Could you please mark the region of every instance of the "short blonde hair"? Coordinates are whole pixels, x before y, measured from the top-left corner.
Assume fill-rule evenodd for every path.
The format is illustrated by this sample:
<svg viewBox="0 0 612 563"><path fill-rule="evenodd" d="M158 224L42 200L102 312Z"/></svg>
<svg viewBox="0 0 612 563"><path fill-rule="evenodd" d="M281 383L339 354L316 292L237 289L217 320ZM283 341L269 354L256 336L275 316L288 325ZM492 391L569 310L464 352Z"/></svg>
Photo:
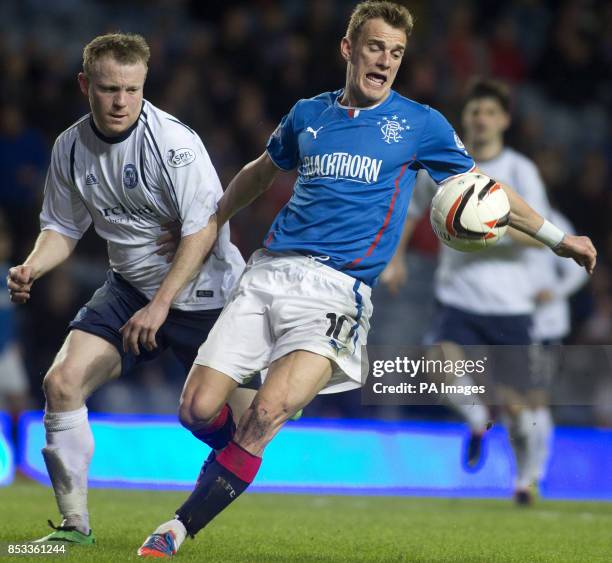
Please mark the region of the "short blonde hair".
<svg viewBox="0 0 612 563"><path fill-rule="evenodd" d="M150 50L145 38L138 34L113 33L95 37L93 40L86 45L83 51L83 71L89 78L96 62L105 56L109 55L120 64L135 64L142 62L147 69L150 56Z"/></svg>
<svg viewBox="0 0 612 563"><path fill-rule="evenodd" d="M383 19L386 23L395 28L404 30L407 38L409 37L413 28L413 16L407 8L394 2L374 0L359 3L354 9L350 18L346 34L349 40L353 41L356 40L362 27L368 20L378 18Z"/></svg>

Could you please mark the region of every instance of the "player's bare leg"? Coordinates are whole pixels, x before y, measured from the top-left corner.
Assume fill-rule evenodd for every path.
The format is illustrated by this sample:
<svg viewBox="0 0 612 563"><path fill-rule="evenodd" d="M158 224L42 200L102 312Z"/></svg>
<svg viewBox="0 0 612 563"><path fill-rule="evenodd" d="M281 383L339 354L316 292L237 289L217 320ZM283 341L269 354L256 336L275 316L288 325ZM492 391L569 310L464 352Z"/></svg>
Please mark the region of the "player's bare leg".
<svg viewBox="0 0 612 563"><path fill-rule="evenodd" d="M227 402L229 397L238 385L235 381L223 373L208 367L194 364L185 383L180 399L179 418L182 425L192 432L194 436L208 445L214 450L219 450L225 447L232 438L235 431L235 420L232 411Z"/></svg>
<svg viewBox="0 0 612 563"><path fill-rule="evenodd" d="M211 452L203 464L196 482L196 487L209 464L215 459L216 454L224 448L233 438L236 428L234 413L229 401L230 396L235 396L238 390L235 381L219 371L203 366L194 364L185 383L180 399L179 418L182 425L193 433L194 437L211 447ZM248 397L238 396L233 405L241 409L237 417L242 415L250 403L246 404Z"/></svg>
<svg viewBox="0 0 612 563"><path fill-rule="evenodd" d="M310 352L300 350L291 353L272 363L266 380L255 396L253 401L240 420L233 440L209 463L199 479L195 489L185 503L178 509L176 518L159 526L138 551L140 556L169 557L175 554L186 535L194 536L244 491L253 480L261 464L261 456L265 448L286 422L300 409L307 405L329 381L332 371L331 360ZM210 368L201 368L213 372Z"/></svg>
<svg viewBox="0 0 612 563"><path fill-rule="evenodd" d="M332 366L329 359L307 351L299 350L279 359L270 366L270 371L263 385L256 395L251 407L245 412L236 432L234 440L240 446L254 455L260 456L267 445L283 426L293 415L312 401L328 382L332 374Z"/></svg>
<svg viewBox="0 0 612 563"><path fill-rule="evenodd" d="M228 399L228 403L232 411L236 423L239 423L242 416L251 405L255 397L257 390L249 388L245 388L237 387Z"/></svg>
<svg viewBox="0 0 612 563"><path fill-rule="evenodd" d="M89 424L85 402L94 390L106 382L120 375L121 369L121 359L116 347L100 337L74 329L68 336L45 377L43 384L46 400L44 422L46 433L46 445L42 452L53 487L58 507L63 519L57 530L39 541L65 541L88 544L95 541L90 531L87 501L87 475L94 447L93 435Z"/></svg>
<svg viewBox="0 0 612 563"><path fill-rule="evenodd" d="M227 401L233 413L234 420L238 423L255 398L257 391L256 389L241 387L237 387ZM294 415L290 417L290 420L299 420L302 415L302 409L299 409Z"/></svg>

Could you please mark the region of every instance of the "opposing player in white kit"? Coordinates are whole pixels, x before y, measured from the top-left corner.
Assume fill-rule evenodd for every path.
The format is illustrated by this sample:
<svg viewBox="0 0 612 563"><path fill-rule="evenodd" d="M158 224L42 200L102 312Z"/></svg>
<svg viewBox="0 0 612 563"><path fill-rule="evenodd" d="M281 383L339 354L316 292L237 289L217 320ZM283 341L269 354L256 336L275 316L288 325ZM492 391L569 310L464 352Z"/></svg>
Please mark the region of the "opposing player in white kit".
<svg viewBox="0 0 612 563"><path fill-rule="evenodd" d="M528 264L530 268L536 306L534 311L532 333L534 341L546 344L560 344L570 334L571 328L570 308L568 300L575 293L587 282L588 276L584 270L571 261L563 260L542 248L528 250ZM568 233L574 233L574 228L570 221L555 208L550 209L550 220Z"/></svg>
<svg viewBox="0 0 612 563"><path fill-rule="evenodd" d="M528 401L529 408L526 412L526 426L531 429L527 438L533 442L533 446L528 449L530 456L527 462L529 466L529 482L537 484L545 478L554 427L553 419L549 404L549 392L559 366L559 358L560 346L571 331L571 320L569 298L587 282L588 276L585 271L572 261L562 259L542 248L528 250L527 260L534 293L535 310L533 316L532 336L535 344L530 348L532 377L534 381L534 388L530 390ZM569 220L553 208L550 213L550 220L565 232L573 233L574 229Z"/></svg>
<svg viewBox="0 0 612 563"><path fill-rule="evenodd" d="M78 78L81 90L88 98L92 111L61 134L54 145L46 181L39 238L25 263L10 269L8 283L13 302L25 303L29 298L33 282L68 258L92 222L98 234L107 241L110 265L107 280L70 323L70 332L44 379L46 444L43 453L63 521L44 541L63 541L81 544L94 544L87 508L87 474L94 447L85 401L96 388L130 370L137 363L151 358L170 347L187 371L245 265L237 249L229 242L229 226L217 227L215 212L222 191L216 172L198 135L175 118L142 99L150 48L139 35L112 34L95 38L84 48L83 69ZM233 430L231 417L212 428L192 428L194 435L214 448L223 448ZM180 241L170 265L155 242L162 233L163 224L180 222Z"/></svg>
<svg viewBox="0 0 612 563"><path fill-rule="evenodd" d="M417 170L424 169L438 182L473 169L475 164L444 117L435 110L405 98L391 90L412 28L412 17L407 9L392 2L375 2L357 4L339 49L347 64L345 89L298 101L271 136L265 153L244 167L232 181L219 204L217 219L222 224L267 189L279 170L298 170L293 196L273 222L262 249L252 256L243 275L210 335L201 348L187 381L180 409L182 419L188 427L216 420L229 393L253 370L269 366L268 376L239 423L232 443L205 463L194 491L171 520L158 527L138 551L141 556L173 556L188 533L192 537L242 493L253 480L261 464L262 452L293 412L309 403L317 394L355 388L361 386L361 348L366 342L371 312L370 289L392 255L398 243ZM509 189L512 205L511 224L534 236L544 223L542 218ZM588 238L565 236L562 250L594 267L596 255Z"/></svg>
<svg viewBox="0 0 612 563"><path fill-rule="evenodd" d="M482 252L463 253L442 245L435 280L435 293L438 309L426 340L430 343L452 343L460 345L512 345L525 347L515 349L514 364L508 368L523 393L529 384L527 369L529 361L528 346L533 342L531 333L532 317L535 308L533 279L527 261L529 248L540 247L553 257L558 258L532 238L510 227L507 236L495 246ZM551 213L545 189L535 164L523 155L504 145L503 135L510 123L510 98L504 86L494 81L481 80L474 83L466 98L462 116L466 144L480 170L497 180L509 183L523 199L545 216ZM527 408L513 413L509 425L517 461L516 498L519 502L529 502L530 461L534 442L529 437L534 429L525 421L532 420ZM459 395L447 394L447 401L469 422L471 435L466 452L465 464L469 470L479 467L482 437L489 419L488 409L477 397L471 396L468 403ZM428 208L438 186L426 176L422 176L409 209L404 239L408 238L413 224ZM393 284L396 276L402 275L397 263L403 259L403 249L399 249L384 277ZM473 383L469 376L460 378L459 384L469 386Z"/></svg>

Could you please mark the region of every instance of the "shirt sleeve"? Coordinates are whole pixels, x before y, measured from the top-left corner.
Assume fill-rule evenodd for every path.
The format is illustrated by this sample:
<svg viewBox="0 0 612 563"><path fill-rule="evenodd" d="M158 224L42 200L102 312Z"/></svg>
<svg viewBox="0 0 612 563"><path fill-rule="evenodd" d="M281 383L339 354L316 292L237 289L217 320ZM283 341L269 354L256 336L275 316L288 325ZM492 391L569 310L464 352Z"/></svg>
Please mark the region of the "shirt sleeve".
<svg viewBox="0 0 612 563"><path fill-rule="evenodd" d="M295 126L295 116L297 104L283 117L280 123L270 137L268 141L266 149L273 162L280 168L284 170L292 170L298 165L299 159L299 148Z"/></svg>
<svg viewBox="0 0 612 563"><path fill-rule="evenodd" d="M529 160L525 159L517 170L517 172L510 187L516 191L534 210L545 218L549 218L551 211L550 204L546 192L545 186L535 164Z"/></svg>
<svg viewBox="0 0 612 563"><path fill-rule="evenodd" d="M79 240L91 225L92 219L90 214L70 176L70 151L62 150L62 144L58 138L52 150L51 160L45 181L43 205L40 217L40 224L41 230L53 230L71 238Z"/></svg>
<svg viewBox="0 0 612 563"><path fill-rule="evenodd" d="M465 173L473 169L475 165L473 160L467 151L461 140L447 120L437 110L430 108L425 128L420 141L416 157L417 161L429 174L434 181L439 184L455 175Z"/></svg>
<svg viewBox="0 0 612 563"><path fill-rule="evenodd" d="M207 152L200 138L193 132L185 135L175 136L166 143L164 170L169 186L171 198L181 222L181 237L193 234L206 227L211 217L217 210L217 202L223 193L219 178Z"/></svg>

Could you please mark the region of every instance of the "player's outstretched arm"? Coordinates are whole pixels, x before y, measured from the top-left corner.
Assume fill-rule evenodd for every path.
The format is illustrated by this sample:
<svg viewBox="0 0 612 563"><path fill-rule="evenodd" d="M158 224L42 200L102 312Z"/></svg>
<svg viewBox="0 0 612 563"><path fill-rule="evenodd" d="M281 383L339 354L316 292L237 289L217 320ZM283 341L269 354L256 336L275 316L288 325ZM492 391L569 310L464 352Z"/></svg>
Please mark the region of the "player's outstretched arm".
<svg viewBox="0 0 612 563"><path fill-rule="evenodd" d="M585 236L577 236L566 234L536 212L513 190L509 186L501 184L508 197L510 204L510 226L536 239L552 249L557 255L574 259L577 263L585 268L589 274L593 273L596 263L597 252L590 239Z"/></svg>
<svg viewBox="0 0 612 563"><path fill-rule="evenodd" d="M125 351L131 350L134 354L139 355L139 346L143 345L147 350L152 350L157 347L155 335L165 320L173 301L186 284L199 272L203 262L212 248L216 240L218 230L216 216L212 215L206 227L194 233L181 238L170 268L153 298L148 305L136 312L120 330L123 337L123 346Z"/></svg>
<svg viewBox="0 0 612 563"><path fill-rule="evenodd" d="M13 302L22 304L29 300L31 288L35 281L60 264L70 256L77 244L78 240L49 229L41 232L36 241L34 248L24 263L9 269L7 281L10 297Z"/></svg>
<svg viewBox="0 0 612 563"><path fill-rule="evenodd" d="M506 236L510 237L513 241L523 246L535 248L543 248L545 245L533 237L522 232L513 227L510 226L507 231Z"/></svg>
<svg viewBox="0 0 612 563"><path fill-rule="evenodd" d="M229 185L219 203L217 211L218 226L220 228L234 215L241 209L248 205L270 187L279 169L270 158L266 151L260 157L244 166L232 180Z"/></svg>

